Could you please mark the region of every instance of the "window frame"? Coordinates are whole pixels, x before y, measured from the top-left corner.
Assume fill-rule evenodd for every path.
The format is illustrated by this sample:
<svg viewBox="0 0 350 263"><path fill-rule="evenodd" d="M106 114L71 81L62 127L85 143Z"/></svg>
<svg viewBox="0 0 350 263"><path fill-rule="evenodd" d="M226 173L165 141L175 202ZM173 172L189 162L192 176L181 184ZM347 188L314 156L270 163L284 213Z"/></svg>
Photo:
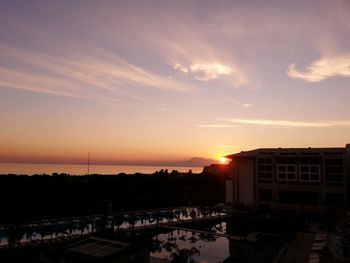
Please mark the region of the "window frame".
<svg viewBox="0 0 350 263"><path fill-rule="evenodd" d="M297 173L297 165L295 164L277 164L277 179L278 181L287 182L296 182L298 178ZM294 172L288 171L288 167L294 167ZM294 176L294 179L290 179L289 176L291 174L295 175ZM280 174L284 174L285 176L285 178L280 178ZM281 167L285 167L285 171L281 171L280 169Z"/></svg>
<svg viewBox="0 0 350 263"><path fill-rule="evenodd" d="M320 183L321 181L321 166L316 164L300 164L299 167L299 181L305 183ZM311 169L313 167L317 167L318 169L318 171L316 172L312 172ZM312 175L316 175L318 176L318 180L312 180ZM307 167L308 171L307 172L303 171L302 170L303 167ZM307 175L308 179L306 180L302 178L303 175Z"/></svg>

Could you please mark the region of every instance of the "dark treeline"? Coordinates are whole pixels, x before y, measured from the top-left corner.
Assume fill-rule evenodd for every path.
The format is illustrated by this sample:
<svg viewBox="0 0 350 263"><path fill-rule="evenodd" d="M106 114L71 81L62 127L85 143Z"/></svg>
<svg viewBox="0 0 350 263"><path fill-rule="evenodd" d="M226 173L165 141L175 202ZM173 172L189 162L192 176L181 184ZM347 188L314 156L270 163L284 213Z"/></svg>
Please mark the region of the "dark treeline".
<svg viewBox="0 0 350 263"><path fill-rule="evenodd" d="M34 220L105 213L135 210L192 205L213 205L224 201L224 178L203 173L199 174L186 173L182 174L175 171L169 173L165 169L151 175L138 173L131 175L124 174L114 175L71 176L64 174L42 175L0 175L0 224L29 222Z"/></svg>

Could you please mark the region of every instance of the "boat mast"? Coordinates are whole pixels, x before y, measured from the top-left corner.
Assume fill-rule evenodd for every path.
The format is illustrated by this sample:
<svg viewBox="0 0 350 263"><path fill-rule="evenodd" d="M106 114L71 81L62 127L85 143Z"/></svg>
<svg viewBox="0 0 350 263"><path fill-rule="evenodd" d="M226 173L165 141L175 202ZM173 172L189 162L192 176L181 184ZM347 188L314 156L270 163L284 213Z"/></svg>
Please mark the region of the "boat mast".
<svg viewBox="0 0 350 263"><path fill-rule="evenodd" d="M88 168L87 175L89 175L90 165L90 152L88 152Z"/></svg>

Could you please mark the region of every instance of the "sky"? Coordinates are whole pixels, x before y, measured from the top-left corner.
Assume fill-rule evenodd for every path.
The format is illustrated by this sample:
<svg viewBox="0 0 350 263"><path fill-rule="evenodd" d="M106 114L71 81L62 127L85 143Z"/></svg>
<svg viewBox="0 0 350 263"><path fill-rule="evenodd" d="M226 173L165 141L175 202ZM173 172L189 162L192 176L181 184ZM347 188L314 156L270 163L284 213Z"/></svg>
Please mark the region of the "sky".
<svg viewBox="0 0 350 263"><path fill-rule="evenodd" d="M185 160L194 157L215 158L245 150L267 147L343 147L350 142L350 1L325 1L319 0L301 1L193 1L89 1L34 1L0 0L0 162L84 162L89 151L95 162L141 162Z"/></svg>

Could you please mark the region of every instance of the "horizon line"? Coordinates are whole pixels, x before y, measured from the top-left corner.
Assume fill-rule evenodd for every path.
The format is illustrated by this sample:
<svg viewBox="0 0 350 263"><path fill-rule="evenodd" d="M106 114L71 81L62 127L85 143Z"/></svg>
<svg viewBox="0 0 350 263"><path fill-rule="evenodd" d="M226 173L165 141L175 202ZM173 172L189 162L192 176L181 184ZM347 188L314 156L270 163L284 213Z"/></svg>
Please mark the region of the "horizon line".
<svg viewBox="0 0 350 263"><path fill-rule="evenodd" d="M184 163L183 164L179 163L182 161L174 161L176 162L165 162L153 163L149 162L145 163L129 163L97 162L90 162L90 165L103 165L114 166L112 165L119 166L145 166L154 167L159 166L159 167L163 166L172 167L202 167L206 166L205 164L201 165L203 164L192 165ZM32 162L28 161L21 162L11 161L6 161L4 162L0 161L0 164L21 164L26 165L24 164L34 165L36 164L41 165L39 164L48 165L86 165L87 167L87 163L81 162L54 162L36 161ZM218 162L213 162L216 163Z"/></svg>

